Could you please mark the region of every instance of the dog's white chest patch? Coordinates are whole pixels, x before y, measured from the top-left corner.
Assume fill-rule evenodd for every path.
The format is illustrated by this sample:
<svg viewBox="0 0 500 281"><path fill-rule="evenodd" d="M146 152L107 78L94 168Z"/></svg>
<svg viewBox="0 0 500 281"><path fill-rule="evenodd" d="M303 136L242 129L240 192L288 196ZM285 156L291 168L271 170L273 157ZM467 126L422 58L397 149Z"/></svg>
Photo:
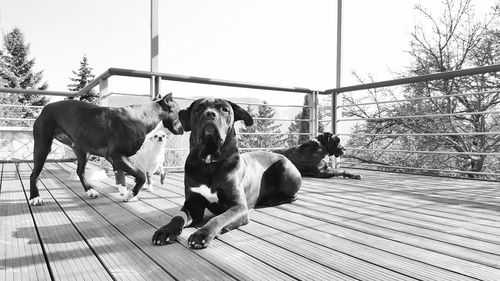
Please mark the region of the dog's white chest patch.
<svg viewBox="0 0 500 281"><path fill-rule="evenodd" d="M193 192L198 193L204 197L211 203L217 203L219 200L217 194L218 193L212 193L210 189L210 188L205 185L202 185L198 187L192 187L191 190Z"/></svg>

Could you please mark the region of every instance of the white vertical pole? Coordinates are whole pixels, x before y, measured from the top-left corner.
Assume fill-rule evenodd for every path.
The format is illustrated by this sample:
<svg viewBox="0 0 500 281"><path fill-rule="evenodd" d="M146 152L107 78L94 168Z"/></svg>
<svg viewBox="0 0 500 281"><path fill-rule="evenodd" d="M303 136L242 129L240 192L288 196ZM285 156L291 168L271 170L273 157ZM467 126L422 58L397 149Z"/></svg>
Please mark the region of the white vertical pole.
<svg viewBox="0 0 500 281"><path fill-rule="evenodd" d="M151 33L150 66L150 72L159 72L159 36L158 11L159 5L158 0L151 0L151 24L150 29ZM150 94L151 100L158 95L160 91L160 79L156 77L152 77L150 83Z"/></svg>
<svg viewBox="0 0 500 281"><path fill-rule="evenodd" d="M337 25L336 60L336 88L342 87L341 86L342 62L342 0L338 0L337 11ZM337 93L332 93L332 134L336 134L338 129L336 123L338 114L336 106L337 106Z"/></svg>
<svg viewBox="0 0 500 281"><path fill-rule="evenodd" d="M319 111L318 92L316 91L312 92L314 93L309 94L309 124L309 128L310 138L308 139L312 139L315 138L318 134L318 125Z"/></svg>
<svg viewBox="0 0 500 281"><path fill-rule="evenodd" d="M343 9L342 4L342 0L337 0L338 5L337 6L337 24L336 61L336 88L341 87L342 60L342 11ZM340 116L340 112L338 112L339 108L337 108L338 100L338 95L334 92L332 95L332 133L337 135L338 131L337 124L338 116ZM337 160L334 156L332 165L335 169L337 166Z"/></svg>
<svg viewBox="0 0 500 281"><path fill-rule="evenodd" d="M109 105L109 101L107 97L107 96L109 92L108 83L108 79L100 79L99 82L99 86L100 104L102 106L107 106ZM103 100L103 96L105 97Z"/></svg>
<svg viewBox="0 0 500 281"><path fill-rule="evenodd" d="M109 84L108 79L100 79L99 82L99 88L100 102L100 106L109 106L109 96L108 98L109 90ZM104 157L99 157L99 166L101 169L105 169L105 159L102 158Z"/></svg>

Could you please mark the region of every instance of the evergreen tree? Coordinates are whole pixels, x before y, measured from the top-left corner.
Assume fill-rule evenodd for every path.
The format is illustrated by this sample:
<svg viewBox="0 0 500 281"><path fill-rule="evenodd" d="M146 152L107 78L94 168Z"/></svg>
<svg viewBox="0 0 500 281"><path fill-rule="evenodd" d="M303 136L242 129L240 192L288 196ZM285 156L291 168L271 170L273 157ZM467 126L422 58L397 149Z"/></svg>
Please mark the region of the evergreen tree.
<svg viewBox="0 0 500 281"><path fill-rule="evenodd" d="M33 68L35 64L35 59L28 59L30 45L25 42L24 35L19 28L15 28L4 36L4 50L1 54L2 58L0 76L4 86L11 88L30 89L45 90L48 86L47 82L41 83L43 76L43 71L34 72ZM45 96L37 95L20 94L16 95L18 103L25 105L44 105L48 102Z"/></svg>
<svg viewBox="0 0 500 281"><path fill-rule="evenodd" d="M290 133L309 133L309 121L302 121L296 120L291 123L288 129ZM309 140L310 137L307 135L288 135L287 142L289 146L299 145ZM294 119L310 119L309 106L309 96L305 94L304 101L302 111L296 115ZM324 128L322 123L318 123L318 133L323 132ZM319 112L319 119L321 119L321 112Z"/></svg>
<svg viewBox="0 0 500 281"><path fill-rule="evenodd" d="M254 126L240 129L239 133L280 133L280 125L271 119L275 117L276 112L274 108L270 106L264 100L263 104L259 105L257 109L257 113L254 113L252 107L248 105L247 110L253 118L263 118L254 120ZM283 135L275 134L271 135L239 135L239 146L243 148L266 148L281 147L285 144L286 140Z"/></svg>
<svg viewBox="0 0 500 281"><path fill-rule="evenodd" d="M90 67L88 60L85 54L80 62L80 68L76 71L72 71L75 77L69 79L74 83L68 85L68 90L71 91L76 92L82 89L87 85L93 80L95 76L92 72L93 68ZM92 89L80 96L80 100L87 101L91 103L98 103L99 95Z"/></svg>
<svg viewBox="0 0 500 281"><path fill-rule="evenodd" d="M29 59L29 53L30 45L25 42L24 35L19 28L15 28L11 31L3 36L3 47L0 51L0 87L39 90L45 90L48 86L46 82L42 83L43 71L34 72L35 59ZM29 106L44 106L47 102L46 97L41 95L23 94L4 94L0 96L0 104L23 105L27 107L2 107L0 117L5 118L35 118L37 109ZM28 126L28 121L9 121L1 120L0 126Z"/></svg>

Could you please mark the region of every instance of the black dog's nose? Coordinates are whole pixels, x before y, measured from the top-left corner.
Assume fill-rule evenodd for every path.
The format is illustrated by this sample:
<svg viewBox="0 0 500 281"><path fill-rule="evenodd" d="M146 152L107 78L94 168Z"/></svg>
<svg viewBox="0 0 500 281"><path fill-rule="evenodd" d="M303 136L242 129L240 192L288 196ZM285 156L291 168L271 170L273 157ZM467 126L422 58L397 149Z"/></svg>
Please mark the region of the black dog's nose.
<svg viewBox="0 0 500 281"><path fill-rule="evenodd" d="M212 110L208 110L205 112L205 116L211 118L215 118L216 116L216 112Z"/></svg>

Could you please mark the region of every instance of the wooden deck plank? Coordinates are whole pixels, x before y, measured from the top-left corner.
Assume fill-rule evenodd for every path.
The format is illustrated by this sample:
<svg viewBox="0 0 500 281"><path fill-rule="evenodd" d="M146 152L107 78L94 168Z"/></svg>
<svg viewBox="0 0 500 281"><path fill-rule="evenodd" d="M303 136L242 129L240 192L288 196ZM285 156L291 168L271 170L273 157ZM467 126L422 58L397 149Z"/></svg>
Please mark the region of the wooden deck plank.
<svg viewBox="0 0 500 281"><path fill-rule="evenodd" d="M495 243L487 242L471 238L453 233L453 227L448 227L445 231L439 230L434 230L429 227L423 227L414 220L399 215L403 211L390 210L390 213L379 208L365 208L359 207L350 203L340 203L336 200L330 198L326 199L320 198L316 195L310 196L304 195L302 200L299 204L307 203L307 206L316 205L327 207L334 205L336 209L325 209L340 215L342 215L365 222L379 225L383 225L393 230L408 234L426 238L430 238L454 245L459 245L476 251L493 254L498 256L500 253L500 245Z"/></svg>
<svg viewBox="0 0 500 281"><path fill-rule="evenodd" d="M439 241L418 236L414 236L411 232L401 232L391 229L391 224L385 221L381 221L375 220L366 216L361 216L337 209L313 204L298 200L295 205L283 205L278 208L298 214L303 214L310 218L317 219L328 223L328 225L338 225L344 228L351 229L371 235L384 240L378 242L380 247L383 247L389 240L403 244L405 244L407 251L401 254L414 259L431 264L437 263L447 269L476 278L483 280L494 280L500 278L500 270L490 266L493 265L498 266L498 260L489 261L485 259L482 264L477 263L461 257L466 248L460 248L453 250L449 249L450 245ZM404 245L398 245L399 248Z"/></svg>
<svg viewBox="0 0 500 281"><path fill-rule="evenodd" d="M360 280L375 280L380 277L383 280L406 280L408 277L386 269L385 268L375 267L365 261L356 259L344 254L325 247L320 244L314 244L307 240L300 237L287 236L287 234L262 224L252 221L249 225L241 227L237 230L222 235L218 238L229 243L235 243L228 237L232 236L239 240L243 239L252 241L255 245L251 246L248 251L259 253L264 253L270 245L276 246L289 252L300 256L326 267ZM160 187L162 196L166 194L170 197L175 197L178 204L182 204L184 199L182 197L169 195L167 193L174 192L178 194L183 193L183 189L182 177L177 174L169 178L165 187ZM371 271L371 275L359 269L364 267L367 271ZM259 240L263 240L262 245L257 244ZM243 246L237 245L238 249ZM287 239L280 236L286 236ZM296 270L294 268L288 270Z"/></svg>
<svg viewBox="0 0 500 281"><path fill-rule="evenodd" d="M121 202L121 197L116 196L116 201L110 200L106 193L118 195L116 191L110 186L106 187L107 191L102 193L98 199L89 199L84 196L80 190L82 189L80 182L76 181L64 181L68 174L61 169L49 168L54 175L63 181L65 185L74 191L75 200L79 199L88 203L88 207L93 209L116 227L122 233L148 256L150 260L155 261L162 265L175 278L179 280L232 280L232 277L210 263L185 246L178 244L169 245L168 252L164 247L160 247L152 245L151 240L152 235L156 229L147 221L139 219L134 215L138 210L131 212L125 209L122 205L127 205L133 207L138 204ZM97 190L101 190L99 181L92 182ZM167 218L163 218L165 222Z"/></svg>
<svg viewBox="0 0 500 281"><path fill-rule="evenodd" d="M33 215L37 225L37 229L40 234L41 240L40 242L45 249L50 266L55 279L66 280L90 280L94 279L105 280L112 280L111 276L97 258L82 237L45 187L44 180L44 173L43 172L38 183L40 194L44 199L44 205L32 207ZM29 176L31 169L25 164L19 164L19 171L22 183L25 187L29 186Z"/></svg>
<svg viewBox="0 0 500 281"><path fill-rule="evenodd" d="M58 201L60 206L68 217L78 230L107 269L112 274L115 279L122 280L174 280L159 264L155 263L121 232L92 208L75 193L83 193L83 189L78 180L77 183L79 188L75 191L65 187L60 180L67 181L67 177L60 179L55 178L52 173L52 166L47 164L49 173L44 176L44 182L51 191L52 196ZM98 205L106 203L102 200L96 199L90 203Z"/></svg>
<svg viewBox="0 0 500 281"><path fill-rule="evenodd" d="M97 199L87 199L79 181L67 181L68 173L74 171L75 164L48 164L41 177L40 190L46 205L33 208L33 218L25 196L30 169L27 165L20 165L21 179L7 178L18 185L9 185L18 198L18 209L4 207L6 198L0 177L0 239L21 238L11 235L13 229L21 229L23 242L11 247L0 245L0 279L14 280L14 265L18 265L15 275L30 280L43 280L29 264L45 268L46 280L51 268L55 279L93 281L106 279L123 280L195 279L200 280L413 280L500 280L500 206L500 189L496 188L497 183L363 171L363 180L305 178L297 202L272 208L259 209L251 212L251 223L222 235L206 250L191 250L187 245L187 237L197 229L185 229L175 244L161 247L151 245L151 233L168 221L178 210L183 201L183 174L169 174L165 185L159 186L155 177L156 190L152 193L141 191L138 203L124 203L113 187L115 181L110 178L93 183L102 195ZM32 226L23 229L15 226L27 218L32 220ZM79 266L88 263L87 275L80 275ZM94 267L106 271L104 276L94 273ZM14 164L4 164L4 168L15 170ZM47 259L39 252L46 248ZM5 255L18 257L8 261ZM4 221L4 214L10 214L9 219ZM41 241L37 239L36 230L40 233ZM13 268L5 271L1 266ZM60 236L54 237L55 230Z"/></svg>
<svg viewBox="0 0 500 281"><path fill-rule="evenodd" d="M338 269L317 261L310 258L313 254L317 258L319 254L309 251L309 258L303 253L297 253L296 247L287 244L288 250L282 245L271 243L260 238L256 240L254 235L249 234L248 231L237 230L231 231L233 239L229 239L227 234L223 235L210 246L209 250L204 250L199 252L206 253L212 253L219 250L219 240L243 251L239 256L257 255L263 261L267 264L305 280L309 279L320 280L327 278L339 278L345 280L351 279L349 272L342 272ZM174 193L175 201L170 203L173 204L166 207L164 200L157 196L172 198L171 192L160 187L156 187L156 191L157 195L146 192L142 192L140 196L140 200L157 209L167 209L165 212L171 215L175 214L180 208L183 198ZM186 244L187 237L195 230L187 228L180 237L180 242ZM391 272L386 274L394 278L384 280L404 280L404 276ZM213 259L218 263L222 262L221 257L226 257L219 255L213 255ZM333 261L340 254L333 252L327 253L332 256L329 258ZM253 269L247 273L251 278L255 278L255 270ZM241 263L232 261L228 266L240 266ZM167 221L156 221L159 226L163 225ZM353 260L350 262L360 265L361 261ZM353 275L359 273L350 270ZM343 256L344 261L350 258ZM317 245L318 253L321 246ZM236 246L235 242L235 238L238 243ZM328 249L322 251L324 254ZM300 264L300 268L295 264ZM337 263L337 267L342 267ZM293 251L289 250L294 247ZM272 277L271 280L276 280ZM300 241L305 243L307 241ZM275 258L278 256L282 258Z"/></svg>
<svg viewBox="0 0 500 281"><path fill-rule="evenodd" d="M434 241L443 236L443 232L435 232L426 240L420 236L416 236L410 231L400 233L397 229L393 232L389 231L388 237L393 240L394 237L404 237L403 242L407 243L411 246L427 249L439 253L444 250L445 256L440 257L446 260L446 256L458 257L464 260L465 264L459 259L450 259L449 262L458 262L459 267L455 267L457 273L463 274L461 267L470 268L475 264L466 261L473 261L486 266L484 277L492 276L493 280L499 276L497 270L500 266L500 257L497 253L498 247L497 243L485 243L480 239L463 239L458 235L450 235L447 237L454 241L458 242L458 244L451 244L447 242ZM320 198L324 192L334 184L334 185L361 181L344 180L339 183L337 179L332 180L321 180L323 183L317 191L311 193ZM367 216L371 218L372 214L367 214L352 212L352 205L348 205L349 209L343 209L352 216L342 217L351 220L358 220L360 216ZM304 201L303 190L307 192L311 182L318 181L317 179L312 179L306 178L304 181L304 186L299 196L298 204ZM375 226L375 230L379 225L387 226L388 221L380 220L370 225ZM318 202L309 202L306 208L313 209L318 205ZM335 205L335 202L326 202L325 206ZM317 213L324 213L324 210L316 208ZM334 195L328 194L326 198L331 199ZM422 241L429 243L431 245L425 245ZM370 181L365 185L371 186ZM496 236L499 232L498 231L492 235ZM177 175L179 181L182 177ZM405 177L408 175L400 175L400 177ZM468 242L463 245L464 240ZM491 271L489 267L494 267ZM287 214L281 214L282 217ZM425 259L424 262L430 262ZM457 278L453 276L452 280ZM398 182L396 179L392 181ZM479 246L479 250L475 249ZM320 208L323 205L319 204ZM435 255L432 252L431 256Z"/></svg>
<svg viewBox="0 0 500 281"><path fill-rule="evenodd" d="M32 217L17 173L14 165L4 164L0 166L0 219L0 274L1 280L51 280L49 270L46 263L41 245L39 244L34 222Z"/></svg>
<svg viewBox="0 0 500 281"><path fill-rule="evenodd" d="M378 213L378 217L402 223L409 223L417 227L448 233L490 243L500 243L500 229L493 226L490 227L475 223L473 218L468 218L470 221L464 221L463 218L458 219L439 214L434 215L426 210L419 207L423 205L436 205L437 203L422 202L421 205L408 204L402 200L394 199L392 200L382 199L383 195L371 196L364 195L361 199L359 195L334 193L336 194L307 194L312 200L323 199L328 200L328 203L349 208L352 206L360 212L367 211Z"/></svg>
<svg viewBox="0 0 500 281"><path fill-rule="evenodd" d="M308 180L309 184L314 186L314 191L319 193L328 192L336 194L342 192L353 195L358 195L363 194L362 199L376 197L375 200L389 201L390 202L396 200L400 203L418 207L429 212L431 214L439 217L442 216L464 221L470 221L470 218L475 218L477 223L487 227L494 225L499 226L498 218L496 214L500 211L500 204L484 204L475 199L475 195L471 195L465 200L458 200L452 196L436 196L435 193L440 187L434 187L423 189L414 188L413 186L396 182L392 182L381 186L376 182L343 182L339 185L328 186L326 181L322 180ZM498 193L498 187L489 186L489 189ZM423 180L415 178L416 185ZM473 189L483 189L487 187L476 187ZM491 194L488 196L495 196L495 194ZM470 191L474 188L467 188ZM476 183L476 181L471 182Z"/></svg>
<svg viewBox="0 0 500 281"><path fill-rule="evenodd" d="M336 191L328 191L316 185L304 187L306 196L310 196L314 202L324 199L329 201L319 202L329 205L335 205L347 209L355 208L359 213L372 214L379 218L383 218L396 222L410 224L416 227L433 231L438 231L472 240L471 243L475 245L485 242L483 249L490 249L491 243L500 245L500 227L495 226L500 220L496 216L496 222L492 217L487 220L482 220L475 217L466 216L468 209L474 210L476 208L463 208L459 211L450 211L450 207L455 206L445 202L440 202L428 201L395 195L391 192L380 192L374 193L373 190L361 193L357 190L350 192L342 187L335 187ZM496 254L500 253L497 249ZM487 222L492 225L486 225ZM433 211L435 209L440 211Z"/></svg>
<svg viewBox="0 0 500 281"><path fill-rule="evenodd" d="M393 254L383 249L382 250L358 243L359 241L353 242L342 238L338 239L332 235L325 237L325 233L321 231L311 231L312 228L298 224L292 219L281 225L288 225L288 228L281 228L285 232L291 231L294 227L301 230L304 235L299 235L324 246L329 244L332 249L354 256L360 260L371 261L376 257L376 262L381 267L410 276L425 277L424 280L471 280L472 278L456 273L451 272L446 268L438 268L431 264L427 264L424 262L420 262L404 257L404 254L400 253ZM276 227L279 220L288 216L287 212L283 212L278 216L274 216L271 223L269 219L263 220L266 210L280 211L279 209L271 208L261 209L252 214L252 218L253 223L266 224L270 227ZM169 187L176 186L175 192L180 192L179 187L183 185L180 182L182 176L176 175L174 177L177 181L168 181ZM350 244L351 248L341 247L346 243ZM249 225L241 228L242 230L253 227ZM322 237L322 240L315 240L314 237ZM384 280L391 280L386 275ZM318 221L319 224L325 224L324 222ZM371 270L372 274L377 270ZM335 241L341 243L336 245ZM303 196L299 195L300 200ZM292 243L294 246L298 243ZM384 276L379 274L375 276ZM371 279L377 278L372 276ZM260 235L266 237L266 235Z"/></svg>

